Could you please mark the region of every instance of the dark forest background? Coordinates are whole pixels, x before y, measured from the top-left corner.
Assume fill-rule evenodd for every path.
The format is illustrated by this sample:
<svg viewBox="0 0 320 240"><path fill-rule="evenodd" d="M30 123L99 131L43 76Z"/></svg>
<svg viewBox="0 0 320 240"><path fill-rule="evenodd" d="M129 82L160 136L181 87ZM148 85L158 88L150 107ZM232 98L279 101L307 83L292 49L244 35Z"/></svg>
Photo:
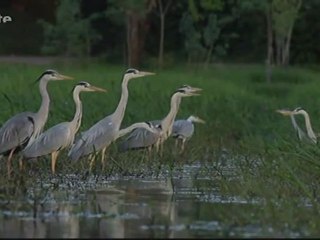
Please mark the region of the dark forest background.
<svg viewBox="0 0 320 240"><path fill-rule="evenodd" d="M237 63L257 63L270 65L318 64L320 60L319 36L320 32L320 1L315 0L159 0L47 0L0 0L0 16L11 16L12 22L0 23L0 55L33 55L71 57L80 58L95 57L116 63L124 63L130 66L137 67L141 65L152 64L161 67L181 63L200 64L206 66L212 63L226 62Z"/></svg>

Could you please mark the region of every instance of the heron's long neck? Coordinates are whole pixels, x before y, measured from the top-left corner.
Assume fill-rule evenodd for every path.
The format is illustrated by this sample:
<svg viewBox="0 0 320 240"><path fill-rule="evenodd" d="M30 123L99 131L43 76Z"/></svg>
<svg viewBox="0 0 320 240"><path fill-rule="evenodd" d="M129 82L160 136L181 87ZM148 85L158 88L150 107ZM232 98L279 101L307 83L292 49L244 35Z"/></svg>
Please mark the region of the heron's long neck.
<svg viewBox="0 0 320 240"><path fill-rule="evenodd" d="M81 93L77 90L76 89L73 93L73 98L75 103L76 109L74 117L72 121L70 122L74 132L74 135L77 132L81 124L82 116L82 103L79 96L80 94Z"/></svg>
<svg viewBox="0 0 320 240"><path fill-rule="evenodd" d="M172 130L173 123L179 109L179 106L181 101L181 97L176 94L174 94L171 99L171 103L170 110L167 116L162 120L161 125L163 132L167 133L167 135L170 135Z"/></svg>
<svg viewBox="0 0 320 240"><path fill-rule="evenodd" d="M31 144L42 131L45 124L47 120L48 116L50 101L49 95L47 91L47 87L48 81L49 80L41 79L39 85L40 94L42 98L41 106L40 107L38 111L35 115L34 130L31 137L30 138L28 143L27 146L31 145Z"/></svg>
<svg viewBox="0 0 320 240"><path fill-rule="evenodd" d="M114 117L117 121L119 128L123 119L126 108L127 103L128 99L128 87L127 87L129 80L128 78L124 78L122 82L122 89L121 98L117 107L114 113L113 112Z"/></svg>
<svg viewBox="0 0 320 240"><path fill-rule="evenodd" d="M308 137L314 140L316 140L316 137L311 125L310 118L308 114L306 113L303 114L305 119L305 124L307 131Z"/></svg>
<svg viewBox="0 0 320 240"><path fill-rule="evenodd" d="M148 127L146 125L148 124L144 123L135 123L126 128L120 130L118 134L118 137L116 138L119 138L123 136L137 128L143 128L148 129Z"/></svg>
<svg viewBox="0 0 320 240"><path fill-rule="evenodd" d="M302 138L305 138L306 136L305 132L299 127L295 119L295 115L290 115L291 121L294 128L296 130L298 134L299 139L302 140Z"/></svg>
<svg viewBox="0 0 320 240"><path fill-rule="evenodd" d="M43 127L47 120L48 116L50 101L49 95L47 89L48 80L40 80L39 88L42 99L42 102L40 108L36 114L37 114L38 118L38 122L39 126L42 125L42 127Z"/></svg>

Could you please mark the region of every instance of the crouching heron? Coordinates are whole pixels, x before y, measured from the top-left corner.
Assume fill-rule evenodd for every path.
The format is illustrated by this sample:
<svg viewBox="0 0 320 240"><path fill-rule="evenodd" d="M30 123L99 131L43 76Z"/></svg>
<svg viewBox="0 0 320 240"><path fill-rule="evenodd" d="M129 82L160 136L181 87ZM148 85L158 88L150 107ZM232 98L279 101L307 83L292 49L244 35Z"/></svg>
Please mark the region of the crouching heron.
<svg viewBox="0 0 320 240"><path fill-rule="evenodd" d="M181 154L184 150L185 142L191 138L194 132L194 123L200 123L204 124L206 122L200 118L192 115L185 119L176 120L173 125L172 133L172 137L176 139L176 140L175 144L177 148L178 146L179 139L181 142L181 147L180 152Z"/></svg>
<svg viewBox="0 0 320 240"><path fill-rule="evenodd" d="M49 81L64 80L72 79L74 78L60 74L54 70L47 70L38 78L39 84L39 88L42 100L41 105L38 112L23 112L16 115L11 118L4 123L0 130L0 154L9 154L7 161L7 166L8 176L11 172L11 160L13 153L20 150L28 144L32 143L35 138L41 133L45 124L47 120L48 116L50 101L49 95L47 89L47 85Z"/></svg>
<svg viewBox="0 0 320 240"><path fill-rule="evenodd" d="M34 158L45 155L51 154L51 168L53 175L55 172L55 168L56 162L59 152L65 148L69 147L73 143L75 135L77 132L81 124L82 114L82 104L79 96L81 92L93 92L97 91L102 92L107 92L104 89L93 86L86 82L81 81L74 88L73 93L73 97L76 107L74 118L69 122L64 122L54 126L44 132L22 151L25 158Z"/></svg>
<svg viewBox="0 0 320 240"><path fill-rule="evenodd" d="M317 137L312 128L312 127L309 115L305 110L300 107L298 107L292 111L284 109L280 109L275 111L285 116L290 116L292 124L296 132L299 139L300 140L306 140L314 144L318 143L317 142ZM305 121L306 133L300 128L295 119L295 115L303 115Z"/></svg>
<svg viewBox="0 0 320 240"><path fill-rule="evenodd" d="M121 152L127 151L131 149L135 149L148 148L150 153L152 147L156 145L156 151L158 152L160 147L160 153L162 154L163 147L163 143L171 134L174 121L179 109L182 97L187 97L196 96L200 95L199 93L202 89L189 86L190 85L184 85L179 88L172 94L171 99L170 110L166 117L161 120L150 121L152 124L157 125L162 129L157 133L153 133L140 128L135 129L123 142L118 145L120 153Z"/></svg>

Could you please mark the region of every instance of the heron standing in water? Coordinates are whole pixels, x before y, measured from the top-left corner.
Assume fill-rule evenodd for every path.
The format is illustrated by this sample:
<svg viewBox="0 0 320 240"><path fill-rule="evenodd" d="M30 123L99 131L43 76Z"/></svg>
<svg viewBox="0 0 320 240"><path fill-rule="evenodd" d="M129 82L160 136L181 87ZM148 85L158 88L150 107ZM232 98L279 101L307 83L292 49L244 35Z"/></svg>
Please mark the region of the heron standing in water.
<svg viewBox="0 0 320 240"><path fill-rule="evenodd" d="M73 98L75 103L76 109L75 114L71 122L64 122L54 126L44 132L23 150L23 156L26 158L34 158L49 154L51 154L51 168L53 175L55 172L55 167L57 158L60 151L68 147L73 143L75 135L80 127L82 118L82 103L79 96L81 92L106 92L106 90L91 85L87 82L82 81L77 84L74 88L73 93Z"/></svg>
<svg viewBox="0 0 320 240"><path fill-rule="evenodd" d="M23 112L16 115L11 118L4 123L0 130L0 154L9 154L7 161L7 168L8 174L10 177L11 169L11 160L14 152L21 150L25 146L32 143L35 138L41 133L45 124L47 120L48 116L50 101L49 95L47 89L47 85L49 81L64 80L73 79L73 78L63 75L54 70L47 70L38 78L39 84L39 88L42 99L42 103L38 112Z"/></svg>
<svg viewBox="0 0 320 240"><path fill-rule="evenodd" d="M92 165L95 159L96 153L101 152L101 159L103 170L105 165L104 161L105 157L105 153L108 146L119 137L119 132L126 108L128 100L128 87L127 87L129 80L136 78L152 75L155 73L139 71L135 69L130 68L124 73L122 83L122 92L121 96L120 101L116 109L112 114L107 116L99 121L86 131L82 133L70 150L68 156L73 160L77 160L84 156L89 155L90 161L90 165Z"/></svg>
<svg viewBox="0 0 320 240"><path fill-rule="evenodd" d="M171 136L176 139L175 145L178 147L178 142L181 141L180 153L184 152L185 142L188 140L193 136L194 132L194 123L200 123L204 124L206 122L199 117L192 115L185 119L176 120L173 125L172 135Z"/></svg>
<svg viewBox="0 0 320 240"><path fill-rule="evenodd" d="M158 125L161 130L159 133L154 133L137 128L121 143L119 145L119 151L122 152L127 151L131 149L135 149L148 148L150 153L152 147L155 146L158 153L160 147L160 152L162 155L163 147L163 143L171 134L174 121L179 109L182 97L186 97L197 96L202 89L193 87L187 85L183 85L183 86L179 88L172 94L171 99L170 110L166 117L161 120L150 121L155 125Z"/></svg>

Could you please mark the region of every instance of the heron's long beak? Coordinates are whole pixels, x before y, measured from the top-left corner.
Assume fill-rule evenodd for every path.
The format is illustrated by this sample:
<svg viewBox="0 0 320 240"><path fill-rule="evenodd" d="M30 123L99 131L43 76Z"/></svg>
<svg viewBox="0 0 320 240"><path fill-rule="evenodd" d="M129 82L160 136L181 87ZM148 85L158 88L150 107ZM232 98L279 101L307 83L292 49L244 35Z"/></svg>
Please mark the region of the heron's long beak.
<svg viewBox="0 0 320 240"><path fill-rule="evenodd" d="M60 74L58 76L59 80L72 80L75 78L72 77Z"/></svg>
<svg viewBox="0 0 320 240"><path fill-rule="evenodd" d="M205 124L206 122L202 119L198 117L197 120L198 124L199 123Z"/></svg>
<svg viewBox="0 0 320 240"><path fill-rule="evenodd" d="M151 75L155 75L155 73L151 72L147 72L141 71L138 73L138 77L148 76Z"/></svg>
<svg viewBox="0 0 320 240"><path fill-rule="evenodd" d="M199 91L200 92L204 89L198 88L192 87L192 88L189 94L191 96L199 96L200 95Z"/></svg>
<svg viewBox="0 0 320 240"><path fill-rule="evenodd" d="M289 116L293 114L293 112L289 110L281 109L279 109L275 111L285 116Z"/></svg>
<svg viewBox="0 0 320 240"><path fill-rule="evenodd" d="M88 87L93 91L100 92L107 92L107 90L105 89L93 86Z"/></svg>

